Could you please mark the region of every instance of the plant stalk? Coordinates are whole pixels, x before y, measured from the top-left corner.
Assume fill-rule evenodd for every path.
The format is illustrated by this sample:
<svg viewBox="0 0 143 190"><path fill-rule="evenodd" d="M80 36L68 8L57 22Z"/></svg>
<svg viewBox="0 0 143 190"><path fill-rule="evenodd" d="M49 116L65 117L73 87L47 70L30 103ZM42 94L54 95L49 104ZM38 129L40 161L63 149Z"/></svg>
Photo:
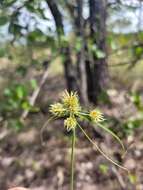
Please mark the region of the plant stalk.
<svg viewBox="0 0 143 190"><path fill-rule="evenodd" d="M75 140L76 136L75 129L73 129L72 132L72 140L71 155L71 171L70 176L71 174L70 179L70 190L74 190L74 170L75 158L75 154L74 156L75 152Z"/></svg>

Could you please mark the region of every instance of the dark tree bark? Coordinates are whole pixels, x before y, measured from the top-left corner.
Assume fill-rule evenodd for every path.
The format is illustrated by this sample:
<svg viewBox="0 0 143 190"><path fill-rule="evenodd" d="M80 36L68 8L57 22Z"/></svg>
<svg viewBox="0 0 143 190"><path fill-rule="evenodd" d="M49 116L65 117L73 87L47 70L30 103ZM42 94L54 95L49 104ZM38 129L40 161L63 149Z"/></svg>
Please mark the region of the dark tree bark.
<svg viewBox="0 0 143 190"><path fill-rule="evenodd" d="M60 45L61 47L60 51L61 53L64 57L64 70L66 81L66 83L68 91L75 90L77 90L77 86L76 82L74 69L70 55L70 47L68 45L65 47L63 47L61 40L60 41L62 35L63 36L65 35L64 31L63 20L61 12L60 12L56 2L55 0L46 0L52 14L54 19L58 36Z"/></svg>
<svg viewBox="0 0 143 190"><path fill-rule="evenodd" d="M46 1L53 16L55 23L58 35L58 36L63 35L64 35L64 29L62 16L60 11L59 10L55 0L46 0Z"/></svg>
<svg viewBox="0 0 143 190"><path fill-rule="evenodd" d="M84 22L83 13L83 0L77 0L76 6L73 7L74 13L73 12L74 18L73 17L77 38L81 39L81 49L77 53L77 61L76 68L72 63L70 55L71 53L69 43L66 47L62 47L62 42L61 45L61 52L64 56L64 64L65 76L67 83L67 90L77 90L80 96L83 103L87 103L87 95L91 102L96 103L100 94L105 90L106 85L108 77L107 68L106 58L100 58L93 54L92 55L88 51L88 47L86 43L85 34ZM88 21L90 25L90 38L93 44L96 44L99 50L106 53L106 43L105 45L106 37L106 12L107 0L89 0L89 4L90 16ZM60 43L60 38L64 33L64 29L62 15L57 5L58 1L54 0L47 0L49 7L54 18L57 30L58 37Z"/></svg>
<svg viewBox="0 0 143 190"><path fill-rule="evenodd" d="M62 48L62 50L61 50L64 56L64 70L66 81L67 90L70 91L78 91L77 79L76 78L75 74L76 70L73 64L72 63L70 55L71 54L70 47L64 47L66 48Z"/></svg>
<svg viewBox="0 0 143 190"><path fill-rule="evenodd" d="M103 52L106 53L106 20L107 14L106 12L107 0L89 0L90 14L90 28L91 32L90 36L94 44L96 44L97 48ZM87 62L88 74L88 92L89 98L92 102L97 103L98 98L101 93L104 92L105 92L106 86L108 79L108 75L107 66L106 57L102 58L99 58L96 56L94 54L90 61Z"/></svg>
<svg viewBox="0 0 143 190"><path fill-rule="evenodd" d="M79 38L80 39L81 47L80 51L77 52L77 79L79 92L82 103L86 103L88 102L87 91L87 80L86 76L85 59L85 47L84 30L84 26L83 9L83 0L77 0L77 13L75 21L76 29L77 38Z"/></svg>

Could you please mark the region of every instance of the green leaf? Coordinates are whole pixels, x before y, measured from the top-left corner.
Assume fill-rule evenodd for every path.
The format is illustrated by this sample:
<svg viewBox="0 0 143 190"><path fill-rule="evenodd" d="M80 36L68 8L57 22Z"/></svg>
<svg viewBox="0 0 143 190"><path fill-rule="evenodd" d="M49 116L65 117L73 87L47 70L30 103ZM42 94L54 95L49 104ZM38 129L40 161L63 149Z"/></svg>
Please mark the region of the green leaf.
<svg viewBox="0 0 143 190"><path fill-rule="evenodd" d="M38 29L36 29L36 30L29 33L28 36L28 40L31 42L37 41L41 41L43 37L44 39L45 37L42 31Z"/></svg>
<svg viewBox="0 0 143 190"><path fill-rule="evenodd" d="M37 86L37 81L34 79L32 79L30 80L31 86L33 89L36 89L38 85Z"/></svg>
<svg viewBox="0 0 143 190"><path fill-rule="evenodd" d="M138 110L142 109L143 106L142 103L141 95L137 93L132 93L130 97L131 97L131 100L134 104Z"/></svg>
<svg viewBox="0 0 143 190"><path fill-rule="evenodd" d="M113 36L108 36L107 38L107 42L110 46L112 50L113 50L117 49L117 45L115 41Z"/></svg>
<svg viewBox="0 0 143 190"><path fill-rule="evenodd" d="M4 16L0 17L0 26L1 26L5 25L8 21L8 18Z"/></svg>
<svg viewBox="0 0 143 190"><path fill-rule="evenodd" d="M40 108L35 106L30 106L30 111L34 113L41 111L40 110Z"/></svg>
<svg viewBox="0 0 143 190"><path fill-rule="evenodd" d="M143 48L142 47L139 47L135 48L135 54L137 57L141 57L143 54Z"/></svg>
<svg viewBox="0 0 143 190"><path fill-rule="evenodd" d="M6 54L6 50L2 48L0 50L0 57L4 57Z"/></svg>
<svg viewBox="0 0 143 190"><path fill-rule="evenodd" d="M105 58L106 54L102 51L98 49L97 48L96 53L97 58L102 59L100 58Z"/></svg>
<svg viewBox="0 0 143 190"><path fill-rule="evenodd" d="M23 99L26 95L26 90L24 86L20 85L18 86L17 86L15 90L16 90L16 94L18 98L19 99Z"/></svg>
<svg viewBox="0 0 143 190"><path fill-rule="evenodd" d="M35 10L34 6L30 5L32 4L27 3L26 6L27 9L31 12L35 12Z"/></svg>
<svg viewBox="0 0 143 190"><path fill-rule="evenodd" d="M89 47L93 53L94 53L97 58L102 59L100 58L105 58L106 54L101 50L98 48L96 44L89 44Z"/></svg>
<svg viewBox="0 0 143 190"><path fill-rule="evenodd" d="M67 47L68 45L68 40L67 36L61 35L60 38L60 42L62 47Z"/></svg>
<svg viewBox="0 0 143 190"><path fill-rule="evenodd" d="M109 167L108 166L104 164L100 164L99 167L99 168L103 174L107 174Z"/></svg>
<svg viewBox="0 0 143 190"><path fill-rule="evenodd" d="M6 7L12 6L12 4L13 4L17 1L15 0L6 0L8 1L4 0L0 0L3 2L1 2L3 6L4 5Z"/></svg>
<svg viewBox="0 0 143 190"><path fill-rule="evenodd" d="M81 38L77 38L76 41L75 48L77 52L80 51L83 45L81 44L83 44Z"/></svg>
<svg viewBox="0 0 143 190"><path fill-rule="evenodd" d="M19 26L21 25L11 23L9 26L9 32L15 35L21 35L21 32L22 26Z"/></svg>
<svg viewBox="0 0 143 190"><path fill-rule="evenodd" d="M12 94L11 90L9 89L11 88L6 88L4 91L4 95L8 97L10 97Z"/></svg>
<svg viewBox="0 0 143 190"><path fill-rule="evenodd" d="M11 107L11 109L17 109L19 106L19 102L14 100L15 99L10 98L9 100L8 98L8 103Z"/></svg>
<svg viewBox="0 0 143 190"><path fill-rule="evenodd" d="M117 48L117 46L115 42L113 41L112 40L111 45L112 50L116 50Z"/></svg>
<svg viewBox="0 0 143 190"><path fill-rule="evenodd" d="M141 127L143 122L143 121L142 117L141 119L129 119L125 124L124 122L123 129L126 131L124 132L131 133L137 128Z"/></svg>
<svg viewBox="0 0 143 190"><path fill-rule="evenodd" d="M9 122L8 126L15 129L17 131L19 131L23 126L22 122L20 120L16 119L11 119Z"/></svg>
<svg viewBox="0 0 143 190"><path fill-rule="evenodd" d="M24 77L25 76L27 72L27 68L26 67L21 65L22 66L17 67L16 72L22 76Z"/></svg>
<svg viewBox="0 0 143 190"><path fill-rule="evenodd" d="M22 106L22 109L27 110L29 111L31 107L29 104L29 102L25 101L24 101L21 106Z"/></svg>
<svg viewBox="0 0 143 190"><path fill-rule="evenodd" d="M137 181L137 176L133 174L129 174L128 176L130 183L134 185Z"/></svg>

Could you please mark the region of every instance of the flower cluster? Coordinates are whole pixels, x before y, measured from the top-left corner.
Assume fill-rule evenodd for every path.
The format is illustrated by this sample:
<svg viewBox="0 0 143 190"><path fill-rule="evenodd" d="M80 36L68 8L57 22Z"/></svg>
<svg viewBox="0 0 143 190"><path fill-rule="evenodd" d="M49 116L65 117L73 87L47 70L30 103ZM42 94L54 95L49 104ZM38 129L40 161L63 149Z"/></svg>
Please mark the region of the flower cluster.
<svg viewBox="0 0 143 190"><path fill-rule="evenodd" d="M77 125L77 119L82 116L82 117L91 121L95 123L102 122L104 119L103 115L100 111L95 109L89 112L86 112L82 111L79 101L79 100L78 96L76 92L72 92L64 91L61 97L60 102L61 103L56 103L51 105L50 107L50 111L52 114L54 116L59 118L60 117L64 117L66 118L64 122L64 126L66 127L68 131L74 129Z"/></svg>
<svg viewBox="0 0 143 190"><path fill-rule="evenodd" d="M89 122L96 123L98 127L102 128L104 130L113 136L120 144L124 151L124 146L122 142L118 136L112 131L107 127L101 123L104 119L103 114L98 109L94 109L90 111L84 111L81 107L80 105L78 96L76 92L72 92L64 91L60 99L60 102L52 104L50 107L50 111L54 118L58 118L62 117L65 118L64 123L64 125L68 131L72 130L73 132L73 141L71 142L74 142L75 136L75 131L76 127L80 127L79 128L83 133L86 137L106 159L114 164L119 167L123 169L128 171L128 169L122 166L113 160L104 153L98 146L88 135L80 125L78 122L78 119L82 118L88 120ZM72 146L74 146L74 143L72 143Z"/></svg>

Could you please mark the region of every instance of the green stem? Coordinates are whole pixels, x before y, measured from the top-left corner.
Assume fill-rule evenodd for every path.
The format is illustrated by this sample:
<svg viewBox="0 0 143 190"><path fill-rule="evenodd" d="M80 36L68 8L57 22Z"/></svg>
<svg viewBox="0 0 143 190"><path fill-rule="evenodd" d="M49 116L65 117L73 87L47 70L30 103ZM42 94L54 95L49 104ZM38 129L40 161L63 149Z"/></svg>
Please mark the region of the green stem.
<svg viewBox="0 0 143 190"><path fill-rule="evenodd" d="M71 172L70 176L71 174L70 179L70 190L74 190L74 161L75 163L74 156L75 142L76 133L75 135L75 129L73 129L72 132L73 132L72 137L72 143L71 156Z"/></svg>

